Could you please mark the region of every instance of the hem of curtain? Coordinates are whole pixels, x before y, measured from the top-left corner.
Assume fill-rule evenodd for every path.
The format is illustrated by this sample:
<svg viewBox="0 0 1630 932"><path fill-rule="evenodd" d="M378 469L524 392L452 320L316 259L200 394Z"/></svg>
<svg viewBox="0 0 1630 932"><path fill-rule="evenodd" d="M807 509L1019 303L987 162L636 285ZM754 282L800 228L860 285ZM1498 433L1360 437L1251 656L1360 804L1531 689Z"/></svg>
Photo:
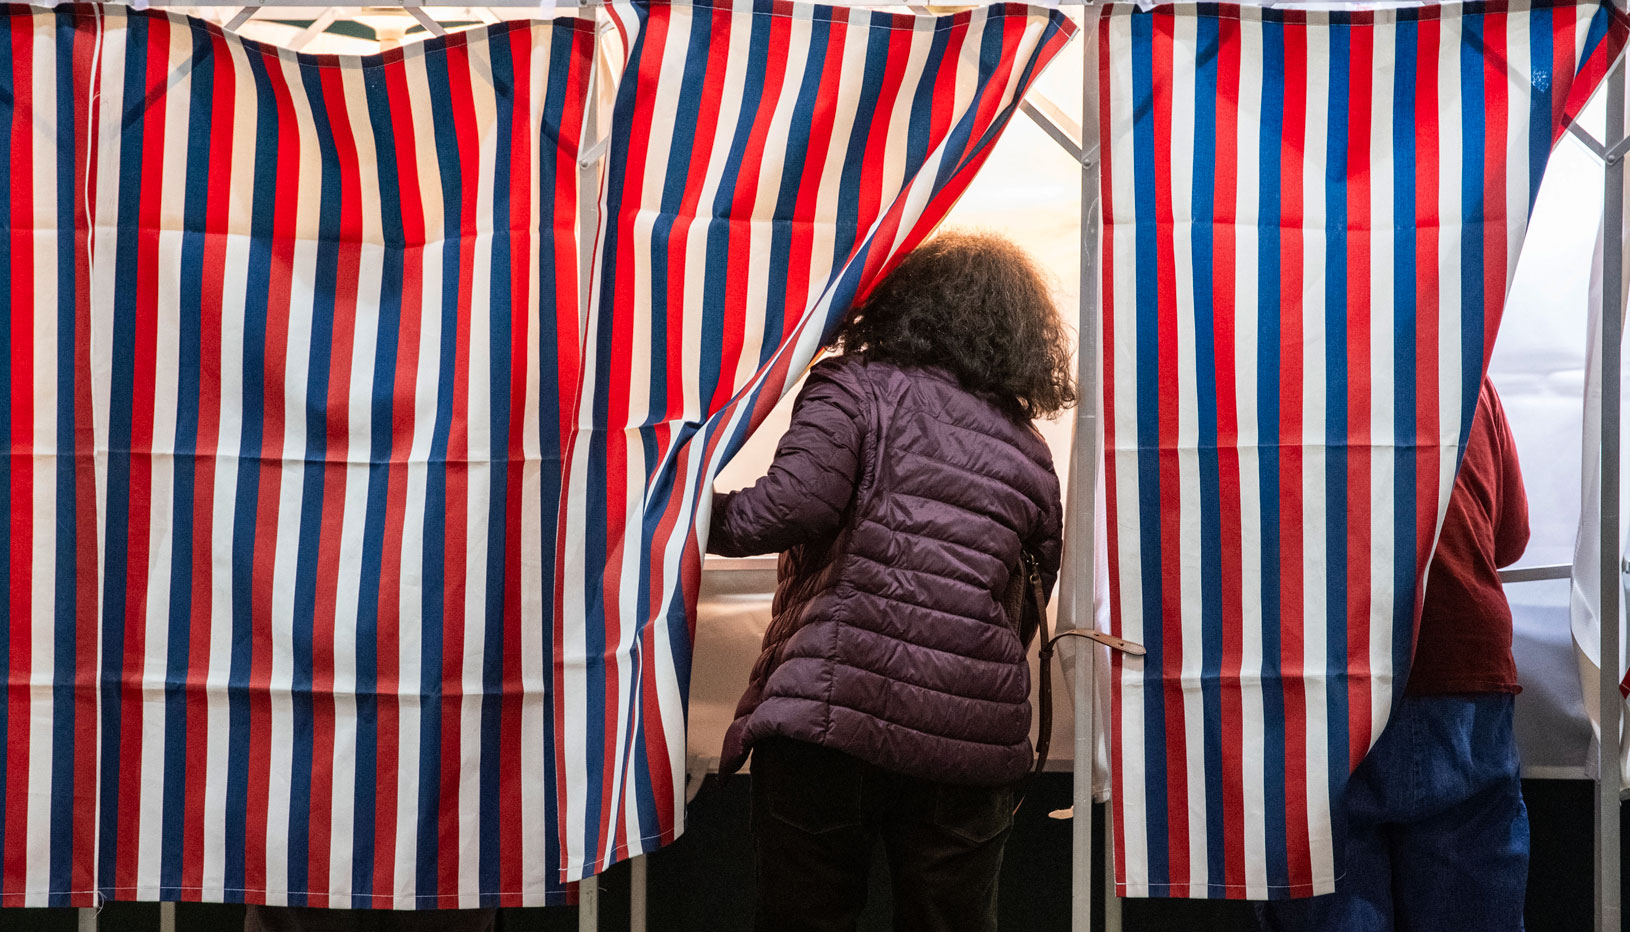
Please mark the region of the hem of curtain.
<svg viewBox="0 0 1630 932"><path fill-rule="evenodd" d="M622 861L651 852L676 840L683 833L683 827L676 825L654 834L641 836L626 843L616 846L609 851L609 863L604 856L595 858L591 861L579 858L570 860L560 869L557 879L565 883L574 883L587 880Z"/></svg>
<svg viewBox="0 0 1630 932"><path fill-rule="evenodd" d="M1280 885L1260 884L1130 882L1119 879L1115 882L1116 895L1123 898L1179 898L1257 900L1301 899L1333 893L1339 878L1331 877L1301 883Z"/></svg>
<svg viewBox="0 0 1630 932"><path fill-rule="evenodd" d="M96 905L97 891L93 889L81 890L56 890L0 890L0 908L29 908L52 907L66 908L81 907L91 907Z"/></svg>
<svg viewBox="0 0 1630 932"><path fill-rule="evenodd" d="M576 890L556 887L534 887L513 891L464 891L426 894L406 893L355 894L346 892L281 890L211 886L134 885L105 887L93 892L100 902L172 902L268 906L272 907L307 906L327 908L396 910L400 911L505 907L533 907L571 905L577 902Z"/></svg>

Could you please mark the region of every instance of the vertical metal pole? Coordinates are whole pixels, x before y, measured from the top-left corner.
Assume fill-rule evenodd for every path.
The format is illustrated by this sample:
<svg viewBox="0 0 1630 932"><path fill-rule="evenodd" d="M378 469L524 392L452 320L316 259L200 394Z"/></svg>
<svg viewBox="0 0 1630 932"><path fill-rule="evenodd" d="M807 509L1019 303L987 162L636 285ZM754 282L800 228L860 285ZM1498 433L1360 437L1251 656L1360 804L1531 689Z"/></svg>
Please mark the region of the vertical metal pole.
<svg viewBox="0 0 1630 932"><path fill-rule="evenodd" d="M79 932L97 932L98 924L98 911L94 908L80 908L78 911L78 928Z"/></svg>
<svg viewBox="0 0 1630 932"><path fill-rule="evenodd" d="M583 880L579 885L578 910L578 932L598 932L599 924L599 876L592 876Z"/></svg>
<svg viewBox="0 0 1630 932"><path fill-rule="evenodd" d="M1599 317L1602 335L1600 481L1600 660L1599 669L1600 723L1600 761L1596 803L1595 888L1596 892L1595 929L1599 932L1620 932L1620 862L1620 708L1619 565L1620 519L1619 489L1622 313L1624 307L1622 248L1624 197L1624 167L1622 157L1610 157L1605 167L1603 303ZM1610 152L1625 136L1625 78L1622 62L1609 73L1605 143Z"/></svg>
<svg viewBox="0 0 1630 932"><path fill-rule="evenodd" d="M1072 883L1071 932L1091 932L1091 908L1093 885L1092 857L1093 849L1095 738L1093 725L1095 648L1088 643L1073 644L1073 690L1074 734L1072 848ZM1075 561L1074 575L1088 578L1085 614L1090 623L1092 602L1090 597L1091 561L1089 548L1085 575L1081 570L1079 556ZM1076 522L1081 522L1081 507L1074 509ZM1083 613L1081 609L1076 609L1078 619ZM1082 429L1078 419L1077 430Z"/></svg>
<svg viewBox="0 0 1630 932"><path fill-rule="evenodd" d="M1114 816L1112 807L1106 807L1104 822L1104 839L1102 848L1104 861L1103 874L1104 878L1103 889L1105 912L1104 932L1121 932L1122 927L1121 914L1121 901L1115 892L1115 877L1113 872Z"/></svg>
<svg viewBox="0 0 1630 932"><path fill-rule="evenodd" d="M176 903L167 901L159 903L159 932L176 932Z"/></svg>
<svg viewBox="0 0 1630 932"><path fill-rule="evenodd" d="M647 904L647 873L648 855L642 855L631 859L630 924L630 932L646 932Z"/></svg>
<svg viewBox="0 0 1630 932"><path fill-rule="evenodd" d="M1078 396L1071 462L1074 477L1069 532L1072 627L1091 627L1094 623L1095 503L1098 456L1099 352L1097 254L1098 162L1097 147L1088 143L1097 134L1095 10L1087 6L1083 11L1082 48L1083 73L1081 127L1081 227L1078 326ZM1091 932L1092 873L1095 757L1095 646L1077 643L1073 652L1072 690L1074 719L1071 932Z"/></svg>

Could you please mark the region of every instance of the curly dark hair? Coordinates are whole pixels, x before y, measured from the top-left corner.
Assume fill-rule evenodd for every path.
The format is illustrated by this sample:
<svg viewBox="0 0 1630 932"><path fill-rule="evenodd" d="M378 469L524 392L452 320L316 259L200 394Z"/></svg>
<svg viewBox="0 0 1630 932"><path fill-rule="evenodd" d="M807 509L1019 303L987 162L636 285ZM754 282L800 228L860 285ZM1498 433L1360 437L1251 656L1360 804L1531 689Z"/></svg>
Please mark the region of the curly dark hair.
<svg viewBox="0 0 1630 932"><path fill-rule="evenodd" d="M951 372L967 390L996 404L1017 420L1051 416L1076 403L1071 367L1071 341L1042 272L1024 250L1004 237L985 233L945 232L915 249L851 312L836 335L844 351L913 367L935 367Z"/></svg>

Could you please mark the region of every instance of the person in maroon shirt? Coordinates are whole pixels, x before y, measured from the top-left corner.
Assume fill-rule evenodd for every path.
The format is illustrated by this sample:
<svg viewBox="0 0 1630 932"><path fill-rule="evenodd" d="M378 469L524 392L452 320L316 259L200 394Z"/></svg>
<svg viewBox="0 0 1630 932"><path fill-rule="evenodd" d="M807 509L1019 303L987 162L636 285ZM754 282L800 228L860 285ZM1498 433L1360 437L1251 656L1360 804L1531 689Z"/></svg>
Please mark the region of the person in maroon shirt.
<svg viewBox="0 0 1630 932"><path fill-rule="evenodd" d="M1485 377L1464 460L1456 480L1428 576L1413 665L1407 683L1408 696L1468 694L1515 694L1520 692L1512 652L1512 615L1497 572L1521 558L1529 538L1527 503L1514 442L1494 385Z"/></svg>
<svg viewBox="0 0 1630 932"><path fill-rule="evenodd" d="M1512 616L1498 573L1521 557L1529 539L1527 505L1514 440L1493 384L1484 378L1462 465L1457 475L1428 575L1413 664L1405 691L1384 732L1351 777L1336 830L1346 866L1335 893L1311 899L1260 904L1259 923L1267 932L1390 932L1394 929L1521 932L1530 839L1513 730L1514 696L1520 691L1512 654Z"/></svg>

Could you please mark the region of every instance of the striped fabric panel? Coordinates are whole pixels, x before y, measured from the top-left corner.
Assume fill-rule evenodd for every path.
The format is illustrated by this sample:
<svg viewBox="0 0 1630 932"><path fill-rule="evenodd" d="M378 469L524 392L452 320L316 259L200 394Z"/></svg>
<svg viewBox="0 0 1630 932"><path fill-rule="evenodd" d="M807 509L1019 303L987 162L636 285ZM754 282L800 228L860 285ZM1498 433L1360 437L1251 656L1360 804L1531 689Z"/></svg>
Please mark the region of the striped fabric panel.
<svg viewBox="0 0 1630 932"><path fill-rule="evenodd" d="M0 472L0 589L6 593L0 625L0 670L6 674L0 723L0 907L89 905L95 891L94 858L97 787L98 503L91 459L72 454L92 430L88 225L86 221L90 81L97 36L73 13L0 6L0 152L0 176L11 180L0 216L0 446L10 454Z"/></svg>
<svg viewBox="0 0 1630 932"><path fill-rule="evenodd" d="M943 217L989 152L1024 91L1073 30L1061 15L1012 5L936 19L779 4L731 7L651 4L617 12L628 70L618 87L598 211L579 202L577 165L594 58L593 25L575 20L496 26L364 59L300 56L247 42L185 17L78 6L47 12L2 7L0 123L10 176L36 179L6 213L6 441L8 612L0 655L7 668L0 903L68 905L100 896L407 908L562 903L575 880L679 832L684 697L709 482L859 293ZM579 287L586 217L599 217L595 295Z"/></svg>
<svg viewBox="0 0 1630 932"><path fill-rule="evenodd" d="M683 722L695 606L712 479L813 357L849 304L942 219L990 152L1025 91L1075 30L1063 13L1005 4L937 18L759 0L730 4L682 1L615 6L611 44L627 56L614 105L595 286L586 327L585 374L566 457L569 478L562 519L556 692L573 703L557 710L563 743L561 845L568 880L665 843L681 828L684 753Z"/></svg>
<svg viewBox="0 0 1630 932"><path fill-rule="evenodd" d="M1105 412L1112 618L1115 633L1149 646L1147 658L1115 657L1111 717L1117 888L1123 895L1272 898L1329 893L1341 868L1339 811L1347 776L1380 732L1407 676L1423 576L1445 507L1532 203L1552 144L1597 85L1625 42L1625 21L1606 4L1540 1L1322 14L1207 4L1155 8L1110 7L1100 22Z"/></svg>
<svg viewBox="0 0 1630 932"><path fill-rule="evenodd" d="M182 16L77 7L46 13L8 9L0 74L12 89L8 175L42 180L11 211L4 425L12 456L3 486L9 507L8 740L4 781L6 905L83 902L87 895L335 906L543 905L567 899L556 877L546 565L553 565L562 399L576 383L574 356L554 349L578 344L577 152L594 49L593 24L574 20L494 26L368 58L305 57L247 42ZM88 255L82 204L96 217Z"/></svg>

